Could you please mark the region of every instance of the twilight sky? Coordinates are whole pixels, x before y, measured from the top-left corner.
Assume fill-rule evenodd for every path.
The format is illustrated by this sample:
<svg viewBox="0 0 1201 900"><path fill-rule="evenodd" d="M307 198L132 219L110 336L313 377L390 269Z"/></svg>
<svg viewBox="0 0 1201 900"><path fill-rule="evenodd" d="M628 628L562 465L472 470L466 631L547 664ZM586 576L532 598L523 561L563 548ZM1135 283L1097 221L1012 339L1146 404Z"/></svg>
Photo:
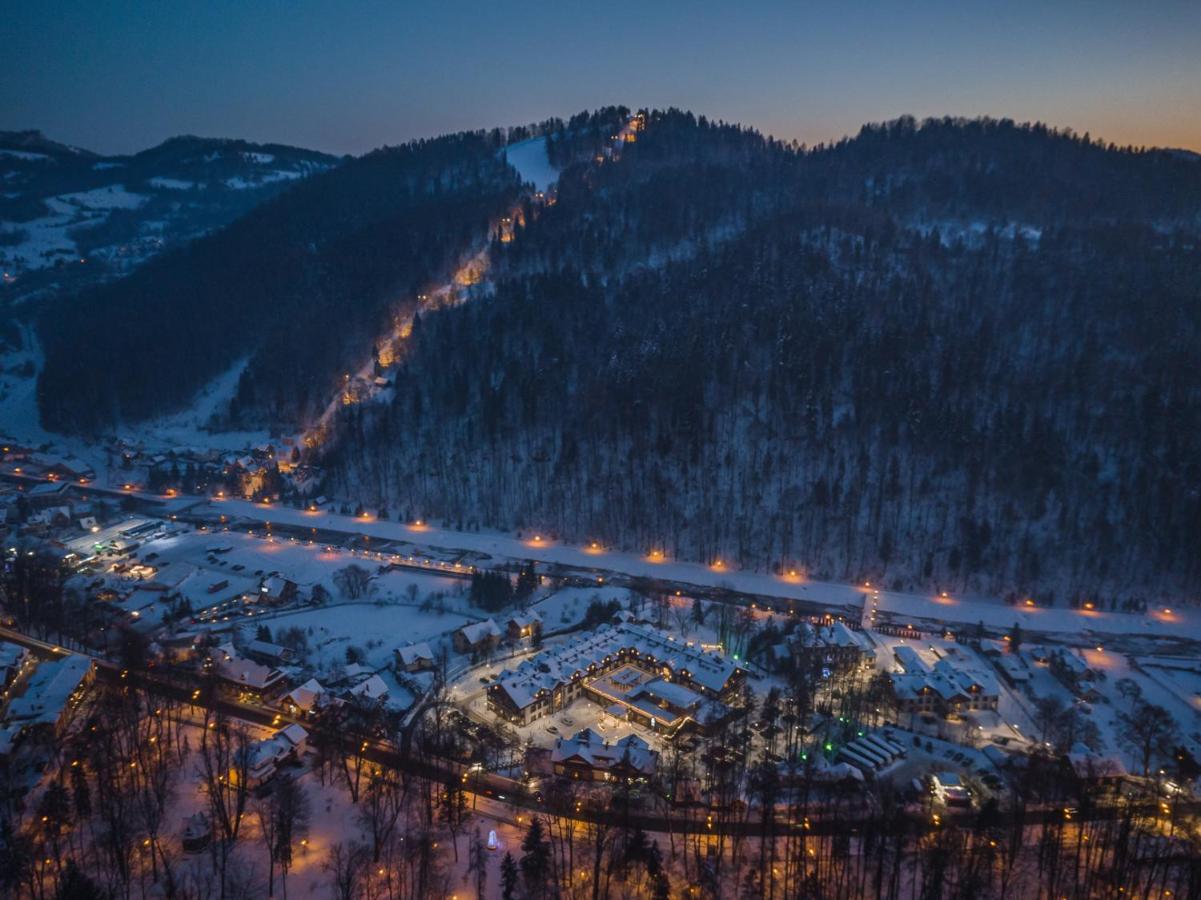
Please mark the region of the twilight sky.
<svg viewBox="0 0 1201 900"><path fill-rule="evenodd" d="M676 2L619 0L319 2L312 0L36 0L8 0L0 17L0 129L39 128L52 138L107 153L139 150L180 133L289 143L333 152L354 152L454 130L524 123L615 102L635 107L673 105L811 143L853 134L863 122L913 115L989 115L1043 121L1125 143L1201 148L1201 0L961 0L954 2L863 0L741 0Z"/></svg>

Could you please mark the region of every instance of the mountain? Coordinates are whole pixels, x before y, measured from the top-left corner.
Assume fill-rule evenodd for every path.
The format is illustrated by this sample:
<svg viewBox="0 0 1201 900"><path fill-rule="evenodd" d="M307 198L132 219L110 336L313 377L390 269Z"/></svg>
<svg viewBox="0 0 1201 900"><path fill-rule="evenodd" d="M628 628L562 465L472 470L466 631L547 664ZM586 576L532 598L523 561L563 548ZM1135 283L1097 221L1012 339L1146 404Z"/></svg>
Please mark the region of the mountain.
<svg viewBox="0 0 1201 900"><path fill-rule="evenodd" d="M206 238L160 257L127 277L46 307L40 328L47 353L38 393L44 420L53 428L98 431L181 407L208 381L232 372L238 382L225 425L272 425L293 434L343 395L311 456L327 473L321 490L408 516L441 517L460 527L533 528L565 538L772 570L799 568L819 577L872 579L904 587L967 589L1106 607L1196 589L1201 578L1201 254L1201 163L1175 152L1117 147L1043 126L988 119L894 120L833 144L807 148L676 110L648 111L633 125L614 107L517 132L468 133L379 151L308 180ZM535 193L505 161L506 148L519 139L541 139L559 180L552 194ZM380 374L389 387L358 396L351 373Z"/></svg>
<svg viewBox="0 0 1201 900"><path fill-rule="evenodd" d="M292 147L186 136L173 138L156 147L128 156L104 156L54 142L36 131L0 132L0 262L4 283L0 304L17 307L31 300L65 293L128 273L154 255L227 224L297 180L338 165L337 157Z"/></svg>
<svg viewBox="0 0 1201 900"><path fill-rule="evenodd" d="M228 420L231 425L294 424L316 416L342 384L344 373L358 369L373 343L405 303L413 304L426 285L446 275L463 253L487 236L488 223L516 199L520 182L499 151L498 135L464 133L377 151L310 178L256 208L227 227L156 258L126 277L45 306L39 329L47 355L38 390L43 422L53 429L95 431L177 410L213 379L240 367ZM105 340L95 341L95 320L106 322Z"/></svg>
<svg viewBox="0 0 1201 900"><path fill-rule="evenodd" d="M1201 566L1201 377L1195 362L1201 349L1201 164L1168 153L1114 148L1042 127L987 120L898 120L834 145L801 150L746 131L669 111L655 114L618 165L567 169L560 180L557 203L511 244L496 249L494 295L419 319L396 373L392 403L349 408L325 460L333 471L325 489L406 516L443 517L462 527L527 528L628 549L664 548L672 555L914 587L981 590L1062 603L1087 597L1100 606L1197 587Z"/></svg>

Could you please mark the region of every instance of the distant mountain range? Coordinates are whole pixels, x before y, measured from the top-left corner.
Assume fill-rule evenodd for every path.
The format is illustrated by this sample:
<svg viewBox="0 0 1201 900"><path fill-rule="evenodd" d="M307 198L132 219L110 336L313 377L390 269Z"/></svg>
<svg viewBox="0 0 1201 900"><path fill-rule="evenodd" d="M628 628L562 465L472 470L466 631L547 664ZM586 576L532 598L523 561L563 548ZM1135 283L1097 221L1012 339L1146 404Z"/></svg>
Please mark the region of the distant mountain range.
<svg viewBox="0 0 1201 900"><path fill-rule="evenodd" d="M6 290L0 291L0 304L21 303L37 297L59 294L126 273L164 249L182 244L228 223L297 180L338 165L338 157L283 145L182 136L133 155L105 156L56 142L35 131L0 132L0 265Z"/></svg>

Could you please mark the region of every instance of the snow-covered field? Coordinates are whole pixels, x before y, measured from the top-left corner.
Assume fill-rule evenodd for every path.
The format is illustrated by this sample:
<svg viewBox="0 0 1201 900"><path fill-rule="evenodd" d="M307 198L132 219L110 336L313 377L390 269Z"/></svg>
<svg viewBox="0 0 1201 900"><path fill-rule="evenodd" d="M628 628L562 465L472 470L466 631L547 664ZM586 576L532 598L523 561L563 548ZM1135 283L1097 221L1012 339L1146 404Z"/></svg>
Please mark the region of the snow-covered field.
<svg viewBox="0 0 1201 900"><path fill-rule="evenodd" d="M307 632L310 650L309 664L322 668L345 663L346 648L353 646L363 650L363 664L373 669L379 669L392 664L394 650L411 642L430 641L476 619L450 612L424 611L415 606L361 602L335 604L327 607L288 612L256 619L252 625L266 625L276 632L280 629L298 627Z"/></svg>
<svg viewBox="0 0 1201 900"><path fill-rule="evenodd" d="M609 586L599 586L595 588L563 588L534 603L532 607L542 618L545 630L549 632L569 627L578 623L583 619L591 602L615 600L623 604L628 595L628 589Z"/></svg>

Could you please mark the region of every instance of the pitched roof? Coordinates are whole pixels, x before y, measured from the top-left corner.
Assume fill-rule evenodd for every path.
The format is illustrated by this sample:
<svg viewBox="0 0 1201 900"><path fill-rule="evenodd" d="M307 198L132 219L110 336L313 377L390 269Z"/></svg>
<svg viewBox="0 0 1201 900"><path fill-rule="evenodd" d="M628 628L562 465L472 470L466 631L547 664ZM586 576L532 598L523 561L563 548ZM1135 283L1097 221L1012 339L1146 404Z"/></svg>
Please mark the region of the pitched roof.
<svg viewBox="0 0 1201 900"><path fill-rule="evenodd" d="M395 652L405 666L417 661L426 660L433 661L434 657L432 650L427 642L422 642L397 648Z"/></svg>

